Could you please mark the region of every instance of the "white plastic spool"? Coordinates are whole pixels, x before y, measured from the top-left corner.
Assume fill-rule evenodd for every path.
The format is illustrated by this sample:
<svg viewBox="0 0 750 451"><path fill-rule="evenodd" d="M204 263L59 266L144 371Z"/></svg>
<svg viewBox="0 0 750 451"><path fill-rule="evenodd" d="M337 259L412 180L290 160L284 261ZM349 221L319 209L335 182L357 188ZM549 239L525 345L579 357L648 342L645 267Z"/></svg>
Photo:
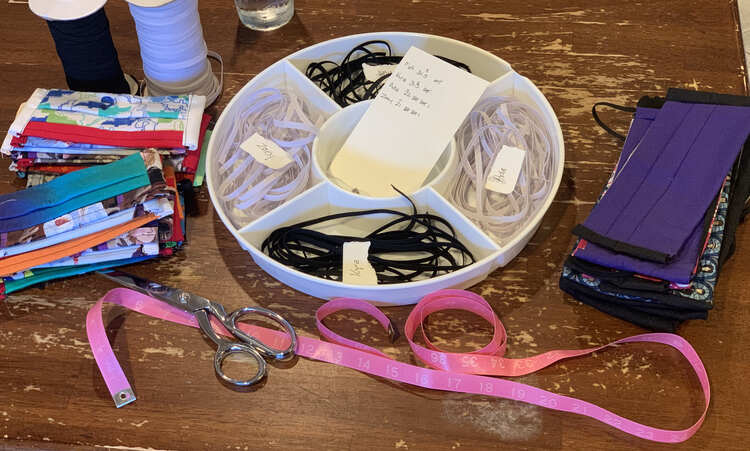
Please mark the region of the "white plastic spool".
<svg viewBox="0 0 750 451"><path fill-rule="evenodd" d="M183 58L179 55L171 54L171 58L178 62L171 69L181 69L191 66L191 62L197 57L205 60L204 71L184 79L174 79L175 74L168 71L157 71L152 69L143 84L142 94L147 96L153 95L197 94L206 96L207 100L206 105L210 105L220 96L223 89L223 60L218 53L208 50L204 40L202 45L204 53L208 56L186 54ZM130 4L143 8L156 8L169 4L175 0L125 0ZM153 50L144 46L145 42L139 42L141 54L144 64L144 72L148 71L146 65L145 56ZM210 63L210 58L216 59L221 65L221 74L219 78L214 74ZM172 46L175 53L185 50L180 42L174 42ZM197 28L190 34L203 34L202 24L199 22L193 26Z"/></svg>
<svg viewBox="0 0 750 451"><path fill-rule="evenodd" d="M29 0L29 8L34 14L47 20L60 20L64 21L80 19L89 16L103 7L107 0Z"/></svg>
<svg viewBox="0 0 750 451"><path fill-rule="evenodd" d="M505 265L519 253L537 230L559 187L564 166L564 148L562 132L554 111L544 96L531 81L515 72L507 62L490 53L468 44L448 38L416 33L385 32L352 35L320 43L301 50L273 64L248 82L229 103L219 118L213 133L214 138L226 131L236 112L233 107L238 99L262 88L294 89L322 113L329 116L313 146L313 172L310 186L306 191L267 214L246 224L234 225L219 205L217 191L220 181L214 156L217 151L213 138L209 145L207 159L207 183L210 195L221 220L240 244L260 267L283 283L315 297L326 299L345 296L369 300L382 305L414 304L427 293L446 288L466 288L483 280L495 269ZM465 217L443 197L453 167L456 163L455 147L450 146L426 184L411 196L420 211L428 210L443 217L452 223L460 239L476 255L476 263L457 271L429 279L397 284L369 286L354 285L317 278L282 265L260 251L261 243L275 228L337 212L378 208L388 208L410 211L408 202L400 197L374 198L357 195L340 187L326 176L326 165L337 142L343 142L364 111L367 105L357 104L342 109L303 74L310 62L324 60L340 61L353 46L375 39L389 41L395 54L403 55L412 45L431 53L466 63L474 74L491 82L486 94L513 97L537 109L556 144L555 169L551 188L538 211L513 239L501 246ZM359 217L324 228L325 232L359 234L383 223L384 217Z"/></svg>

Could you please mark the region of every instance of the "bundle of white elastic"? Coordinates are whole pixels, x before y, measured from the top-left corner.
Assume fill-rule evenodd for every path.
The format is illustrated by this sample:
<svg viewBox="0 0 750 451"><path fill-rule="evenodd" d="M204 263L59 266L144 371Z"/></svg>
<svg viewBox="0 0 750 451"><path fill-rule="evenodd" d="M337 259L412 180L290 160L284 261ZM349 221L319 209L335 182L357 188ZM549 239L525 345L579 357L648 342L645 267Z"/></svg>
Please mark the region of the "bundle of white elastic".
<svg viewBox="0 0 750 451"><path fill-rule="evenodd" d="M557 155L559 151L540 114L531 107L512 98L500 97L490 97L482 101L475 107L456 134L456 140L460 163L457 174L448 192L449 200L464 214L501 245L506 244L523 228L539 209L551 187ZM501 150L505 146L517 147L526 151L521 171L513 193L503 194L486 189L485 184L495 159L502 155Z"/></svg>
<svg viewBox="0 0 750 451"><path fill-rule="evenodd" d="M186 94L190 93L205 96L209 106L222 91L223 71L222 67L222 79L218 81L212 70L208 57L213 57L221 62L221 57L214 52L209 52L204 39L197 7L198 0L175 0L158 7L144 7L128 4L135 23L138 37L145 76L145 95L154 96Z"/></svg>
<svg viewBox="0 0 750 451"><path fill-rule="evenodd" d="M261 216L303 191L308 185L311 167L311 146L324 120L323 115L317 112L292 91L282 91L271 88L265 88L238 99L232 107L233 121L225 132L213 136L217 143L218 183L218 195L226 212L235 226L240 227ZM287 152L294 162L282 168L274 170L255 160L251 155L240 148L240 144L256 133L274 142Z"/></svg>

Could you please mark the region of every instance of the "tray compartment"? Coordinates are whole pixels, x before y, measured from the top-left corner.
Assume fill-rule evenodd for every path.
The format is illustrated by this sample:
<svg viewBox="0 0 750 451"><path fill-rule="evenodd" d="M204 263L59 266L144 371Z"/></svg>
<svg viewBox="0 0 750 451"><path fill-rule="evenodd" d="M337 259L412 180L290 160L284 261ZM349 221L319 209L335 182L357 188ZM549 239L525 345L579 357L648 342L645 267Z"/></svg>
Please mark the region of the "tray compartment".
<svg viewBox="0 0 750 451"><path fill-rule="evenodd" d="M218 144L231 129L230 121L234 119L244 107L243 99L257 91L266 88L274 88L282 90L293 91L307 101L312 108L326 118L339 111L340 107L308 79L286 60L281 60L266 69L248 82L229 103L220 117L215 127L209 147L206 168L209 192L220 218L233 234L248 223L234 224L226 213L227 208L232 208L218 197L218 190L222 179L219 174L219 162L209 156L218 154ZM316 183L311 179L307 189Z"/></svg>
<svg viewBox="0 0 750 451"><path fill-rule="evenodd" d="M239 231L239 236L257 264L270 274L284 283L316 297L329 298L344 296L355 297L383 303L396 304L413 303L435 289L455 287L467 287L483 278L497 266L496 259L498 247L491 239L464 217L439 194L431 188L422 189L411 197L420 212L429 211L446 219L454 228L459 239L474 255L476 263L460 270L433 278L398 284L367 286L354 285L318 278L284 266L261 252L262 241L274 230L283 226L340 212L368 209L387 208L405 212L411 212L411 206L405 198L368 199L365 203L361 197L337 188L328 182L323 182ZM394 216L385 214L379 214L331 222L314 228L322 232L360 236L382 224Z"/></svg>

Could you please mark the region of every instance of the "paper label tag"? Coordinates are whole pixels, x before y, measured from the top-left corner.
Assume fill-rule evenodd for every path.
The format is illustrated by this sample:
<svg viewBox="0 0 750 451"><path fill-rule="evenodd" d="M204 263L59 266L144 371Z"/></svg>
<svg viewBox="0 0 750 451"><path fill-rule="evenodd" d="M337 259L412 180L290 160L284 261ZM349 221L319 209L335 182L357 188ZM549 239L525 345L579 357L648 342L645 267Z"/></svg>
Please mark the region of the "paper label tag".
<svg viewBox="0 0 750 451"><path fill-rule="evenodd" d="M395 64L371 65L373 64L363 63L362 68L366 80L373 82L377 81L381 78L386 75L390 75L396 69L397 65Z"/></svg>
<svg viewBox="0 0 750 451"><path fill-rule="evenodd" d="M255 133L241 144L240 148L248 153L252 156L259 162L272 169L279 169L293 162L293 160L285 150L272 141L263 137L257 133Z"/></svg>
<svg viewBox="0 0 750 451"><path fill-rule="evenodd" d="M342 280L346 284L367 285L377 285L377 275L374 269L368 261L368 255L370 244L369 240L361 242L356 241L354 242L344 242L343 249Z"/></svg>
<svg viewBox="0 0 750 451"><path fill-rule="evenodd" d="M487 88L488 82L454 66L417 48L411 47L385 83L332 162L330 169L332 175L365 195L380 197L397 196L391 185L409 195L419 189L468 113Z"/></svg>
<svg viewBox="0 0 750 451"><path fill-rule="evenodd" d="M497 154L485 184L486 189L503 194L511 194L514 190L522 167L526 152L522 149L505 145Z"/></svg>
<svg viewBox="0 0 750 451"><path fill-rule="evenodd" d="M46 237L49 237L75 229L75 223L71 214L69 213L49 221L48 221L43 224L43 229Z"/></svg>

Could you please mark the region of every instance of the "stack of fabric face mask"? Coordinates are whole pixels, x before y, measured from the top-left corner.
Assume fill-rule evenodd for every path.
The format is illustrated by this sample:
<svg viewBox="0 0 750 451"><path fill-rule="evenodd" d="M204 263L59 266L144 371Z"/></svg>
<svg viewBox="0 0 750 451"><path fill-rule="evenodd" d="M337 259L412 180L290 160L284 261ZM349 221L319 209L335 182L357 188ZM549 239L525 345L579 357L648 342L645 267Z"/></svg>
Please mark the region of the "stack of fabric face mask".
<svg viewBox="0 0 750 451"><path fill-rule="evenodd" d="M22 176L30 175L29 186L47 178L77 170L91 165L111 163L146 148L156 149L170 166L174 167L178 178L193 180L200 171L202 148L210 117L204 114L205 97L192 95L153 97L141 97L123 94L111 94L58 90L36 89L27 101L21 105L2 145L1 152L12 157L10 169Z"/></svg>
<svg viewBox="0 0 750 451"><path fill-rule="evenodd" d="M174 174L170 167L162 166L161 156L155 150L144 150L109 164L89 167L58 177L53 180L18 192L0 195L0 296L37 283L81 273L140 261L160 255L168 255L184 238L182 208L176 194Z"/></svg>
<svg viewBox="0 0 750 451"><path fill-rule="evenodd" d="M682 320L705 319L714 302L714 292L721 266L733 254L735 230L746 212L745 205L750 193L750 145L747 141L750 130L750 97L670 89L665 98L642 98L636 109L618 108L635 112L618 162L596 205L584 223L575 227L572 234L579 236L571 255L566 259L559 286L578 300L612 315L653 330L674 331Z"/></svg>

